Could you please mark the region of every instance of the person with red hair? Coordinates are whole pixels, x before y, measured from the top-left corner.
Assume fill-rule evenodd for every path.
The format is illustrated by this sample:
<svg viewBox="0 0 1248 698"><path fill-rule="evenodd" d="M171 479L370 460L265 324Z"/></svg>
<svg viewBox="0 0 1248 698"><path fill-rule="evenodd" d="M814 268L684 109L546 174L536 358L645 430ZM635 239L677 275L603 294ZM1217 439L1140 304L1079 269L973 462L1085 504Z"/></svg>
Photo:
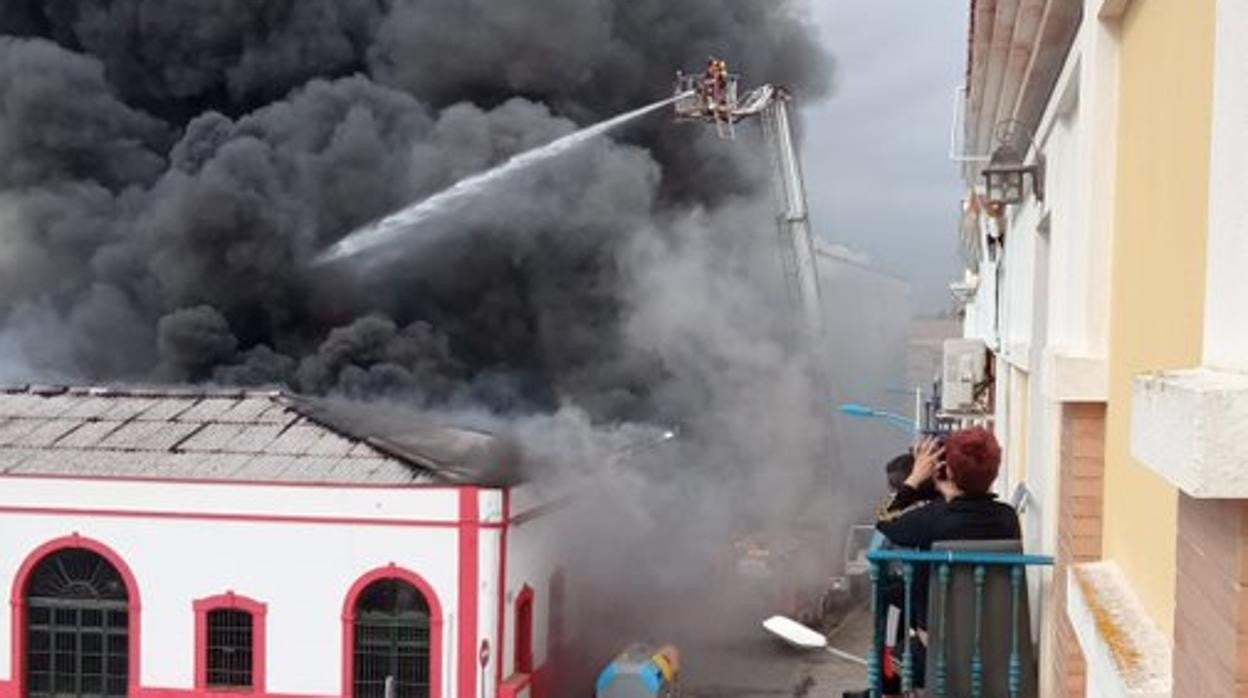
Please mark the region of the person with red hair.
<svg viewBox="0 0 1248 698"><path fill-rule="evenodd" d="M1001 461L1001 449L994 435L986 429L974 428L952 433L941 442L929 438L922 441L915 447L915 464L910 474L889 503L877 522L877 529L896 545L925 549L937 541L1019 539L1020 530L1016 512L1008 505L997 500L991 489L998 475ZM942 497L928 504L921 494L922 489L930 480Z"/></svg>
<svg viewBox="0 0 1248 698"><path fill-rule="evenodd" d="M993 433L980 427L950 433L942 442L932 438L924 438L914 448L914 465L910 474L888 503L877 521L877 530L896 546L926 550L937 542L967 540L1019 540L1021 535L1017 513L1008 504L998 501L991 489L999 473L1001 461L1001 449ZM922 681L928 583L926 566L917 566L911 594L913 617L912 653L918 664L915 674ZM886 683L885 695L900 693L895 672ZM924 497L923 490L933 484L940 495L935 500ZM902 600L894 598L889 602L897 606Z"/></svg>

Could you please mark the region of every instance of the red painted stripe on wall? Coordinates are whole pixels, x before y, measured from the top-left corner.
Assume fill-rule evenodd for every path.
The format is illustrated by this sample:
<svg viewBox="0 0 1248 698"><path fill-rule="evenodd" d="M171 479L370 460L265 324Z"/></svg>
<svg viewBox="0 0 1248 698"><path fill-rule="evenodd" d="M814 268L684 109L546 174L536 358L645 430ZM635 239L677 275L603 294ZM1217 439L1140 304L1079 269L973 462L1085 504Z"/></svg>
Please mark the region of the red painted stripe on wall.
<svg viewBox="0 0 1248 698"><path fill-rule="evenodd" d="M495 665L495 678L496 686L501 686L503 682L503 665L506 648L505 634L507 613L506 598L508 551L508 527L503 527L500 533L499 569L497 609L497 646L494 659ZM503 521L510 521L510 491L503 490Z"/></svg>
<svg viewBox="0 0 1248 698"><path fill-rule="evenodd" d="M465 487L460 490L459 559L459 576L458 599L459 618L458 639L458 689L457 698L477 698L478 619L479 575L479 490L475 487Z"/></svg>
<svg viewBox="0 0 1248 698"><path fill-rule="evenodd" d="M0 476L0 480L65 480L83 482L114 482L152 484L180 484L246 487L266 487L361 490L420 491L456 490L460 485L440 483L379 483L279 480L253 480L210 478L185 478L154 476L130 476L52 473L5 473Z"/></svg>
<svg viewBox="0 0 1248 698"><path fill-rule="evenodd" d="M221 698L224 692L203 690L154 687L138 687L137 692L138 698ZM341 696L326 694L310 694L276 693L262 692L264 693L246 693L237 695L244 695L248 698L341 698ZM0 680L0 698L18 698L14 682ZM225 691L224 695L232 695Z"/></svg>
<svg viewBox="0 0 1248 698"><path fill-rule="evenodd" d="M219 691L150 687L141 687L138 692L140 698L222 698L222 696L236 695L245 696L249 698L341 698L340 696L313 694L266 693L248 693L232 694L228 691Z"/></svg>
<svg viewBox="0 0 1248 698"><path fill-rule="evenodd" d="M463 525L458 521L423 519L390 519L301 515L288 515L171 511L152 511L121 509L62 507L14 506L0 505L0 514L92 516L96 517L256 523L347 525L358 525L392 527L459 528ZM493 529L503 528L506 524L502 522L486 522L472 521L474 527Z"/></svg>

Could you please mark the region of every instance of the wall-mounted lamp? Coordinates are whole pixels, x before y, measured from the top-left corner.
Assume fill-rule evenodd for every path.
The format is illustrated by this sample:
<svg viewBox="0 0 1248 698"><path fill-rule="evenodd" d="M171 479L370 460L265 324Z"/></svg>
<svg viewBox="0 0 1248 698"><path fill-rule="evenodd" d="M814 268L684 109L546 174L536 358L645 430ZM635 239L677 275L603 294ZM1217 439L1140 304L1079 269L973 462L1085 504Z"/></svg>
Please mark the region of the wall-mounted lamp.
<svg viewBox="0 0 1248 698"><path fill-rule="evenodd" d="M1011 145L1001 145L993 154L989 163L982 172L986 186L986 196L990 210L1008 205L1014 205L1022 203L1025 197L1025 177L1030 175L1036 198L1040 201L1044 201L1043 176L1043 159L1032 165L1025 165L1021 156Z"/></svg>
<svg viewBox="0 0 1248 698"><path fill-rule="evenodd" d="M1025 165L1023 154L1015 144L1020 140L1029 141L1021 131L1021 125L1013 121L1008 121L998 125L998 140L1000 144L993 153L987 166L982 170L985 186L988 212L995 216L1001 215L1005 206L1021 204L1025 198L1025 179L1029 174L1037 200L1044 201L1044 158L1038 154L1036 164Z"/></svg>

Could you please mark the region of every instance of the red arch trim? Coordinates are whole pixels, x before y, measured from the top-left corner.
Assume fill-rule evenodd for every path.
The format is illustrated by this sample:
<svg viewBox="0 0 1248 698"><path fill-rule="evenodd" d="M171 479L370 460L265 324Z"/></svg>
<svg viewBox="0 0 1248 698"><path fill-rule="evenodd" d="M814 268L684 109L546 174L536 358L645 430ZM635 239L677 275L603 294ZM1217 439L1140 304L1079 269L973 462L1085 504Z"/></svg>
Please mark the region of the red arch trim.
<svg viewBox="0 0 1248 698"><path fill-rule="evenodd" d="M119 554L103 543L80 535L76 533L51 540L38 547L27 556L19 568L12 585L10 602L12 610L11 635L11 662L13 695L20 697L25 695L26 670L26 638L27 614L26 593L30 578L39 563L53 553L67 549L85 549L102 557L114 567L122 578L127 588L128 632L128 684L127 693L130 698L138 698L140 691L140 636L141 602L139 588L134 574Z"/></svg>
<svg viewBox="0 0 1248 698"><path fill-rule="evenodd" d="M192 603L195 617L195 690L204 692L217 690L207 684L208 612L219 609L235 609L249 612L252 624L252 685L248 687L229 687L218 690L228 693L265 694L267 678L267 664L266 660L267 644L266 632L267 620L267 605L253 599L227 591L226 593L196 600Z"/></svg>
<svg viewBox="0 0 1248 698"><path fill-rule="evenodd" d="M342 644L342 698L353 698L354 660L354 632L355 610L360 596L368 586L375 582L388 579L396 579L411 584L421 592L429 606L430 618L430 697L438 698L442 695L442 665L443 643L442 633L444 618L441 604L432 586L422 576L392 563L384 567L377 568L363 575L352 585L345 599L342 614L343 639Z"/></svg>

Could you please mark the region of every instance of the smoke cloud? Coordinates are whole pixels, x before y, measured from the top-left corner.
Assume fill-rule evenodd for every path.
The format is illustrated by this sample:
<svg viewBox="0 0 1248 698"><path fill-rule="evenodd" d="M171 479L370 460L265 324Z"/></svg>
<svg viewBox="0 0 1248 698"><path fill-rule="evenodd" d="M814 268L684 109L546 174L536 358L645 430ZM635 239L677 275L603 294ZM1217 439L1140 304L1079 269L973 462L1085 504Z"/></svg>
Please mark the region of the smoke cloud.
<svg viewBox="0 0 1248 698"><path fill-rule="evenodd" d="M69 358L35 351L22 357L23 371L96 380L147 378L281 382L306 391L361 388L386 376L421 378L421 399L438 400L479 381L482 400L549 408L566 398L586 402L595 418L637 417L655 408L646 398L662 368L620 348L627 298L619 274L620 249L639 233L669 235L664 217L753 192L761 180L748 159L699 132L651 124L625 133L626 142L602 141L502 191L453 222L454 238L362 281L349 270L310 271L310 256L365 222L513 155L662 94L675 67L699 65L711 53L730 55L753 81L783 81L813 98L830 88L829 60L813 41L798 3L611 1L527 3L394 0L226 2L121 0L17 1L0 11L0 181L5 235L0 262L0 320L39 312L72 349ZM343 338L371 328L371 318L421 336L402 349L342 352ZM89 304L115 321L89 323L81 317ZM117 342L147 348L118 359Z"/></svg>
<svg viewBox="0 0 1248 698"><path fill-rule="evenodd" d="M8 0L0 8L0 381L102 382L123 380L281 384L297 391L399 403L517 435L551 480L580 476L598 487L571 548L591 575L586 614L605 613L626 588L696 588L729 534L790 523L828 465L815 462L826 424L812 388L810 356L797 347L776 260L766 153L742 128L742 142L725 144L704 128L674 126L656 116L526 173L399 246L351 264L313 267L314 256L359 226L577 128L665 96L676 68L698 68L712 54L730 59L749 83L782 82L807 101L831 92L831 59L817 45L799 0L41 0ZM622 567L598 556L593 541L609 535L656 564ZM681 438L623 459L620 450L675 426Z"/></svg>

